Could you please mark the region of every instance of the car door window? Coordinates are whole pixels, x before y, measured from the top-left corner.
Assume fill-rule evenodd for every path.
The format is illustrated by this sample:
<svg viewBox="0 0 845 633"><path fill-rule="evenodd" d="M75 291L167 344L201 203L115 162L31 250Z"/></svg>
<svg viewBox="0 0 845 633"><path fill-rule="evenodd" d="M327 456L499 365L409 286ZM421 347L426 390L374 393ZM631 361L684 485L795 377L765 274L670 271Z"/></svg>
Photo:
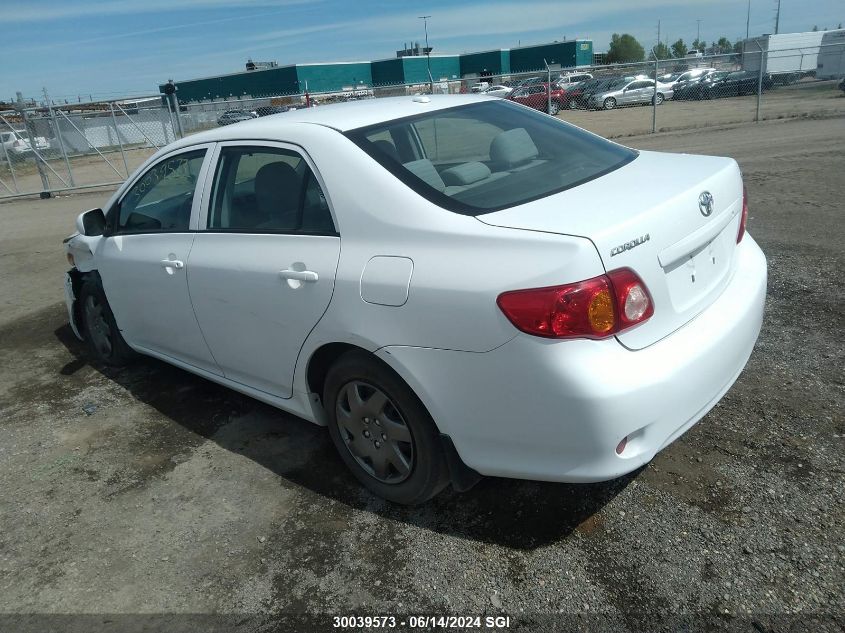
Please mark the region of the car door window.
<svg viewBox="0 0 845 633"><path fill-rule="evenodd" d="M325 196L311 169L301 155L294 151L285 149L253 146L225 147L221 150L215 177L207 228L214 230L245 232L279 232L334 233L335 229Z"/></svg>
<svg viewBox="0 0 845 633"><path fill-rule="evenodd" d="M195 189L206 151L202 149L172 156L158 163L148 170L128 191L119 204L116 231L120 233L155 232L183 232L188 230Z"/></svg>

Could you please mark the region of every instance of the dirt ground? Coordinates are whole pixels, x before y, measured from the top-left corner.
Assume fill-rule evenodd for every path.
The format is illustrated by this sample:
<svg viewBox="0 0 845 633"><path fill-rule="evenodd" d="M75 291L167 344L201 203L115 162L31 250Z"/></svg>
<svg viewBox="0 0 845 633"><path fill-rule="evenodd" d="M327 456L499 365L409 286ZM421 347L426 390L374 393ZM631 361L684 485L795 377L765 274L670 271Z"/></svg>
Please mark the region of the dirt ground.
<svg viewBox="0 0 845 633"><path fill-rule="evenodd" d="M845 117L765 123L625 139L627 144L644 149L728 155L739 160L750 194L749 230L768 256L770 277L765 326L748 366L721 404L641 471L616 481L588 486L485 479L467 494L448 491L420 509L396 508L367 494L349 477L322 429L152 359L118 372L90 364L68 327L62 296L62 238L71 232L76 213L105 202L106 192L0 204L0 342L0 613L93 614L183 614L183 620L93 618L86 630L133 623L197 626L196 614L221 614L203 624L227 622L226 628L289 622L289 614L309 614L311 619L285 630L333 631L330 616L348 614L509 614L511 630L649 630L735 626L742 630L840 630L845 612L845 399L843 395L843 201L845 197ZM6 615L0 629L21 626Z"/></svg>

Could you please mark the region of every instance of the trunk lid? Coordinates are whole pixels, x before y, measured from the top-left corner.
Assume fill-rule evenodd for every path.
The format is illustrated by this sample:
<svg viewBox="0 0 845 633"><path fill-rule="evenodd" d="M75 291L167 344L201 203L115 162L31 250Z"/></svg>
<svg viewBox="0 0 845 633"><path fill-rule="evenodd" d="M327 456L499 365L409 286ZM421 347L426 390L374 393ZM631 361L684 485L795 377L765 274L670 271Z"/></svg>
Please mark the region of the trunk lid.
<svg viewBox="0 0 845 633"><path fill-rule="evenodd" d="M728 284L734 264L737 233L741 216L743 191L741 174L735 160L727 158L659 153L643 151L634 161L602 177L561 193L505 210L478 216L479 221L495 226L563 234L588 238L594 243L606 271L630 267L645 283L653 299L655 313L648 321L616 336L629 349L641 349L667 336L688 322L715 300ZM709 215L706 194L710 194Z"/></svg>

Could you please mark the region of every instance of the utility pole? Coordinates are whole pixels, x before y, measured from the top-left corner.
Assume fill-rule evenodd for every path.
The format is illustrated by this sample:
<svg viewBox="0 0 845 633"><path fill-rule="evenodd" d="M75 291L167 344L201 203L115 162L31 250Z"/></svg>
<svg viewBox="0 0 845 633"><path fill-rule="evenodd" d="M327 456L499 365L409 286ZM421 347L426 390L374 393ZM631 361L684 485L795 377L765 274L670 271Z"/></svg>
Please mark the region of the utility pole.
<svg viewBox="0 0 845 633"><path fill-rule="evenodd" d="M696 41L700 46L700 24L702 20L700 19L696 19L697 25L697 34Z"/></svg>
<svg viewBox="0 0 845 633"><path fill-rule="evenodd" d="M777 2L777 6L775 23L774 34L778 34L779 28L779 21L781 6L781 0L776 0Z"/></svg>
<svg viewBox="0 0 845 633"><path fill-rule="evenodd" d="M428 41L427 28L427 19L433 16L430 15L426 15L418 17L424 20L425 38L426 55L427 59L427 65L430 82L430 93L433 94L433 78L431 73L430 60L430 49Z"/></svg>
<svg viewBox="0 0 845 633"><path fill-rule="evenodd" d="M750 32L750 16L751 4L751 0L748 0L747 6L747 10L746 33L746 39L748 39L750 35L749 30Z"/></svg>

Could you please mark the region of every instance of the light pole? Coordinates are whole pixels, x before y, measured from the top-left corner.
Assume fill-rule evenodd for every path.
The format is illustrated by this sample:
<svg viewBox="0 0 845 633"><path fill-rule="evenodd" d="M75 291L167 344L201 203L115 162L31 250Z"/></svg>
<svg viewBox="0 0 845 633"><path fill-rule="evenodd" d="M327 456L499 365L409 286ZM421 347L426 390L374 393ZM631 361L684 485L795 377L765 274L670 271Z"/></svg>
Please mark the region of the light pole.
<svg viewBox="0 0 845 633"><path fill-rule="evenodd" d="M430 93L433 94L433 78L431 73L430 60L430 49L428 41L427 30L427 19L433 16L430 15L426 15L418 17L424 20L425 38L425 48L427 60L427 68L430 81Z"/></svg>
<svg viewBox="0 0 845 633"><path fill-rule="evenodd" d="M701 43L700 38L700 27L701 19L697 19L697 36L696 41L699 47Z"/></svg>

